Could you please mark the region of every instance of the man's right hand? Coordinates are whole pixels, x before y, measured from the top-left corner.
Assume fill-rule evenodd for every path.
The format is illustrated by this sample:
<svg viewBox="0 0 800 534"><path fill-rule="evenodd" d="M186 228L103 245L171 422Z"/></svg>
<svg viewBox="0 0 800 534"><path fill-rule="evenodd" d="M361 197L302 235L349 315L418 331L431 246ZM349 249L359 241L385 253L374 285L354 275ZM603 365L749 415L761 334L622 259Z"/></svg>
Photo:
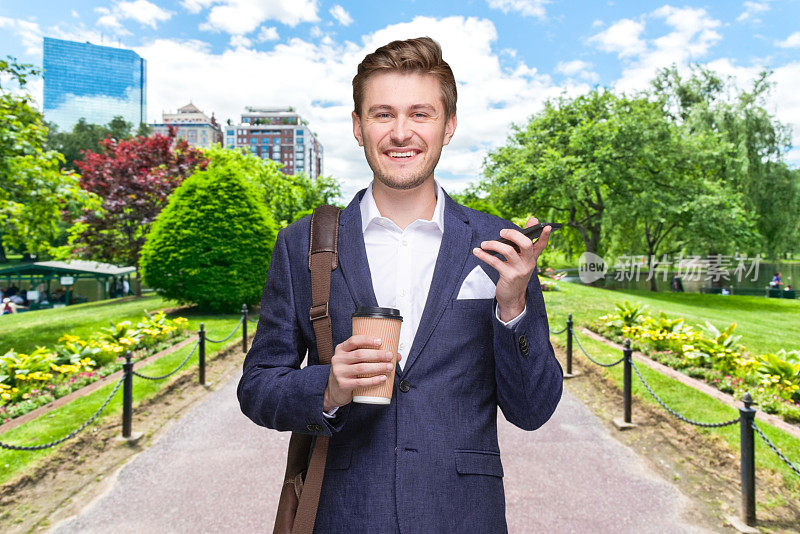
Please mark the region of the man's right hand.
<svg viewBox="0 0 800 534"><path fill-rule="evenodd" d="M353 391L358 388L378 385L384 382L401 357L398 353L397 358L390 352L375 349L380 345L380 340L368 335L354 335L335 347L334 355L331 360L331 369L324 395L323 409L326 413L334 408L345 405L351 402L353 397Z"/></svg>

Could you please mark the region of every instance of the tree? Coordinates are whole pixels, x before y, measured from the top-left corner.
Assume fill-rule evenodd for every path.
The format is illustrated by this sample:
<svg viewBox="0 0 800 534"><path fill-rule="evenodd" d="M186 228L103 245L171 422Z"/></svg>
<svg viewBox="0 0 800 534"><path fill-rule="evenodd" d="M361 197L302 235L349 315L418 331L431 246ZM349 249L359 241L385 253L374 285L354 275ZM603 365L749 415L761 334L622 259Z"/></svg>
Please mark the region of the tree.
<svg viewBox="0 0 800 534"><path fill-rule="evenodd" d="M72 173L62 173L58 168L63 159L57 152L44 149L47 130L40 112L34 107L31 97L26 91L26 85L30 77L38 76L39 72L30 65L18 63L11 57L0 61L0 80L10 79L12 86L16 85L16 92L7 87L0 86L0 237L0 261L5 261L5 249L10 246L23 253L38 254L51 252L53 243L62 229L59 223L64 212L75 212L83 207L94 205L92 196L84 192L78 185L78 177Z"/></svg>
<svg viewBox="0 0 800 534"><path fill-rule="evenodd" d="M190 147L185 140L175 142L175 131L171 128L168 136L158 135L119 141L108 139L101 141L102 153L86 153L84 160L77 163L82 175L80 181L81 187L99 196L102 200L101 209L85 210L76 221L76 226L71 237L72 254L85 258L138 267L141 249L148 229L165 205L171 192L197 169L204 169L208 162L200 150ZM137 269L136 288L137 295L141 294L140 274Z"/></svg>
<svg viewBox="0 0 800 534"><path fill-rule="evenodd" d="M630 142L622 136L610 136L612 117L625 100L607 91L598 89L570 100L564 96L546 103L544 109L533 116L525 127L515 126L507 144L489 153L484 164L484 179L480 186L504 214L524 212L533 213L541 220L545 219L564 223L576 232L586 251L600 253L604 215L608 202L615 197L618 183L626 176L626 163L624 154L620 154ZM573 238L566 232L555 247L568 245ZM613 145L613 141L622 141L626 144Z"/></svg>
<svg viewBox="0 0 800 534"><path fill-rule="evenodd" d="M653 82L652 98L657 98L674 122L683 126L691 134L702 133L719 135L734 148L735 156L727 159L724 166L727 184L744 199L746 209L755 223L758 233L749 245L755 247L755 252L764 252L773 256L795 250L800 240L796 218L797 208L800 204L800 184L795 173L789 170L783 158L791 143L790 131L767 111L767 102L772 85L769 81L770 71L761 72L753 82L749 90L739 90L731 77L723 78L707 68L694 65L688 76L682 77L675 66L661 70Z"/></svg>
<svg viewBox="0 0 800 534"><path fill-rule="evenodd" d="M49 149L59 151L64 157L63 169L76 169L76 162L82 160L85 152L92 152L96 153L102 151L101 141L107 138L112 138L118 140L131 139L132 124L126 121L120 116L116 116L105 126L87 123L82 117L73 127L71 132L59 132L55 124L48 124L49 130L47 138L47 145Z"/></svg>
<svg viewBox="0 0 800 534"><path fill-rule="evenodd" d="M234 171L231 166L217 165L196 173L185 181L175 192L153 226L142 252L141 266L146 283L164 297L184 303L196 303L200 308L218 312L234 313L240 310L242 303L255 304L261 297L264 275L267 270L277 234L277 228L266 206L260 201L257 189L245 176Z"/></svg>
<svg viewBox="0 0 800 534"><path fill-rule="evenodd" d="M296 220L299 213L322 204L331 204L341 196L341 187L337 180L332 177L321 176L313 180L303 173L296 175L287 175L281 172L282 165L268 159L262 159L253 154L217 147L208 148L204 153L209 159L209 169L225 167L249 180L260 192L260 196L277 223L282 227Z"/></svg>

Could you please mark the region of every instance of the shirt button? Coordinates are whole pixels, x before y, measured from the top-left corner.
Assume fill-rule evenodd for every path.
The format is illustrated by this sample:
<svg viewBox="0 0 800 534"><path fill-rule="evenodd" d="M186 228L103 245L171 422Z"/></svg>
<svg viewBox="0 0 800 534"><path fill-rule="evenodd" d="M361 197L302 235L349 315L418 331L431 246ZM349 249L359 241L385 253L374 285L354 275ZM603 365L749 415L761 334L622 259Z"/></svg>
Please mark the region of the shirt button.
<svg viewBox="0 0 800 534"><path fill-rule="evenodd" d="M399 349L402 350L404 350L405 346L404 347L404 343L400 343L399 345Z"/></svg>
<svg viewBox="0 0 800 534"><path fill-rule="evenodd" d="M404 289L400 291L400 296L403 297L405 296L405 291Z"/></svg>
<svg viewBox="0 0 800 534"><path fill-rule="evenodd" d="M401 242L403 246L407 246L408 242L407 239L403 239Z"/></svg>
<svg viewBox="0 0 800 534"><path fill-rule="evenodd" d="M409 382L405 380L401 380L399 387L400 391L404 393L407 392L411 389L411 386Z"/></svg>

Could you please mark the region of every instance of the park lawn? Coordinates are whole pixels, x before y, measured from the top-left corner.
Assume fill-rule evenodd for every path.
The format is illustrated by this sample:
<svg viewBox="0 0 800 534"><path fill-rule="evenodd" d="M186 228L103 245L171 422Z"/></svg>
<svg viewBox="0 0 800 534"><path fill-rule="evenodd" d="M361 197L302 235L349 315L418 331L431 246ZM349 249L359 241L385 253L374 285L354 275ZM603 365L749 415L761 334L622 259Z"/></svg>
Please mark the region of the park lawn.
<svg viewBox="0 0 800 534"><path fill-rule="evenodd" d="M567 313L573 313L576 335L587 352L598 361L608 363L618 360L623 354L580 333L580 327L585 326L600 316L613 311L614 303L627 299L650 305L649 311L656 313L661 310L674 316L683 316L691 324L708 319L717 326L737 322L737 333L742 334L742 343L753 352L775 351L779 348L800 348L800 333L795 326L800 308L800 302L756 297L661 293L612 291L575 284L559 282L559 292L546 292L545 296L551 330L560 330L565 324ZM712 423L727 421L738 417L738 411L694 389L657 372L640 363L638 368L655 393L671 408L688 418L699 422ZM756 435L756 480L760 470L765 468L779 473L795 498L800 498L800 479ZM756 422L759 427L795 465L800 465L800 440L763 422ZM701 432L718 434L723 438L738 457L740 453L740 431L738 423L729 427L711 429L693 427ZM643 386L634 371L632 380L634 397L632 421L636 423L636 403L643 402L658 405ZM619 417L622 417L622 364L601 371L619 387ZM550 336L554 344L564 348L566 343L566 334ZM576 343L572 357L586 361ZM759 505L764 506L777 496L764 496ZM764 334L758 329L764 329L772 334ZM676 425L686 424L674 419Z"/></svg>
<svg viewBox="0 0 800 534"><path fill-rule="evenodd" d="M33 445L47 443L64 437L89 419L102 404L116 385L116 381L86 396L75 400L38 418L0 435L0 442L15 445ZM203 322L209 339L222 340L237 327L238 333L225 343L206 343L207 361L223 349L241 343L240 315L205 315L191 312L184 314L189 321L188 327L190 332L196 332ZM62 445L38 451L11 451L0 448L0 485L21 472L32 467ZM141 368L135 367L136 371L149 376L160 376L170 372L182 362L196 345L192 343ZM133 382L134 415L138 404L158 393L170 379L155 381L134 377ZM115 396L98 419L121 418L122 408L122 387ZM196 350L178 375L190 370L197 375L198 355ZM88 433L95 425L97 421L81 432Z"/></svg>
<svg viewBox="0 0 800 534"><path fill-rule="evenodd" d="M51 347L56 344L59 338L65 334L77 335L85 340L94 332L109 325L110 321L117 322L128 320L135 322L141 320L146 310L152 312L162 309L177 306L175 302L163 299L154 293L140 298L130 297L123 299L112 299L97 301L61 308L40 310L0 316L0 356L11 349L23 353L30 353L39 346Z"/></svg>
<svg viewBox="0 0 800 534"><path fill-rule="evenodd" d="M727 327L730 323L737 322L736 333L742 335L740 342L753 354L777 351L782 348L787 350L800 349L800 300L776 299L754 296L728 296L692 293L653 292L638 290L609 290L563 282L558 282L559 292L544 292L551 329L563 329L568 313L572 313L575 324L588 325L603 315L615 312L615 304L626 300L648 305L646 311L657 317L660 310L673 317L683 317L688 325L704 325L707 320L719 328Z"/></svg>

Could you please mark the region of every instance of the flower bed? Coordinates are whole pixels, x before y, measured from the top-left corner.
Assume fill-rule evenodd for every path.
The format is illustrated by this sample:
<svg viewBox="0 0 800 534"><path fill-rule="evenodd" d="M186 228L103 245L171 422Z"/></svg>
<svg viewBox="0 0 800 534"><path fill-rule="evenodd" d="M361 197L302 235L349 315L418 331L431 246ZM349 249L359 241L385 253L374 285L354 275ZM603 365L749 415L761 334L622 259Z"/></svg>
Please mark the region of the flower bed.
<svg viewBox="0 0 800 534"><path fill-rule="evenodd" d="M705 325L688 326L682 318L672 318L661 312L655 317L646 312L647 306L635 305L627 302L618 305L616 313L604 315L595 323L591 325L592 329L610 339L620 342L625 338L630 338L633 348L646 354L652 359L695 378L701 379L722 391L731 394L737 399L741 399L745 392L749 392L761 410L779 415L785 420L800 423L800 351L782 349L776 353L752 354L737 342L742 337L735 334L736 322L721 331L707 321Z"/></svg>
<svg viewBox="0 0 800 534"><path fill-rule="evenodd" d="M10 350L0 358L0 421L4 422L22 415L119 370L124 360L124 353L132 350L135 360L143 358L177 342L186 337L187 319L180 317L169 320L162 311L145 317L134 326L128 321L123 321L93 333L88 340L67 334L61 337L58 344L51 348L39 347L28 355Z"/></svg>

